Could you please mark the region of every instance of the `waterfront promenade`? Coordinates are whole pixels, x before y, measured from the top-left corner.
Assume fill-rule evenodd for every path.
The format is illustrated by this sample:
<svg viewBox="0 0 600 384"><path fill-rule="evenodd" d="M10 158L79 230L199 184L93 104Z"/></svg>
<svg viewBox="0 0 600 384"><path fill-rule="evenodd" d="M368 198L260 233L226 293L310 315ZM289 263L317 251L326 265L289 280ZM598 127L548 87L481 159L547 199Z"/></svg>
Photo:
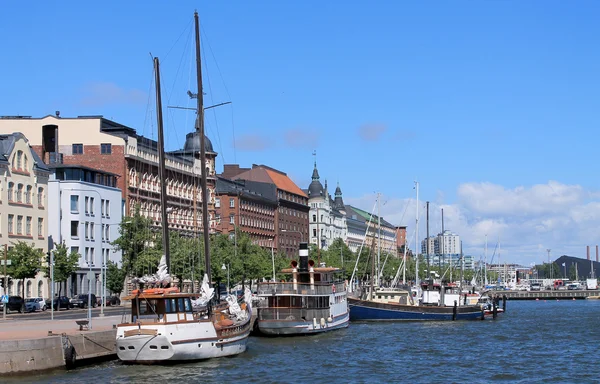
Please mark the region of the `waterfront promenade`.
<svg viewBox="0 0 600 384"><path fill-rule="evenodd" d="M81 330L75 319L53 320L23 320L10 316L5 320L0 320L0 374L13 374L75 366L79 362L91 359L115 355L115 342L116 332L115 325L121 321L121 316L110 316L93 318L93 330Z"/></svg>

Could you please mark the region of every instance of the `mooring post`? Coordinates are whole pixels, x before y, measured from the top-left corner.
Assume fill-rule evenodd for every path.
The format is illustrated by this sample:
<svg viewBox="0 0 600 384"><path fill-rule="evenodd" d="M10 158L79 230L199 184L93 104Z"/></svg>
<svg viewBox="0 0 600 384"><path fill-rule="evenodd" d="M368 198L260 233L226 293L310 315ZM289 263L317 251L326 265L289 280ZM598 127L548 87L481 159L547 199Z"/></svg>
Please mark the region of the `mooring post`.
<svg viewBox="0 0 600 384"><path fill-rule="evenodd" d="M506 312L507 298L507 296L505 295L503 295L503 312Z"/></svg>
<svg viewBox="0 0 600 384"><path fill-rule="evenodd" d="M496 319L497 315L497 298L496 296L493 300L493 319Z"/></svg>
<svg viewBox="0 0 600 384"><path fill-rule="evenodd" d="M453 313L453 317L452 319L453 321L456 320L457 314L457 302L458 301L454 300Z"/></svg>

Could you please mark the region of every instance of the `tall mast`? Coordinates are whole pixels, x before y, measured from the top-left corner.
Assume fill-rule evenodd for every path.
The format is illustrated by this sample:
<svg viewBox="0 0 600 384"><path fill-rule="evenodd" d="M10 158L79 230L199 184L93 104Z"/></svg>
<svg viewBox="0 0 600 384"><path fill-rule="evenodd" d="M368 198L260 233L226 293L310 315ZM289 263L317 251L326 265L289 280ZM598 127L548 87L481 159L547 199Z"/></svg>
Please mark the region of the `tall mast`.
<svg viewBox="0 0 600 384"><path fill-rule="evenodd" d="M487 234L485 236L485 240L484 267L484 287L488 285L487 265L487 251L488 247Z"/></svg>
<svg viewBox="0 0 600 384"><path fill-rule="evenodd" d="M162 244L168 270L170 269L170 257L169 240L168 223L167 208L166 177L165 163L164 142L162 108L159 63L159 59L155 56L153 60L154 64L156 95L157 123L158 137L158 145L159 165L158 169L161 188L161 193L160 197L161 203L161 214L162 236Z"/></svg>
<svg viewBox="0 0 600 384"><path fill-rule="evenodd" d="M444 226L444 211L442 207L441 211L441 215L442 233L442 242L441 246L442 248L441 252L438 248L439 255L438 253L438 264L440 273L441 275L442 268L442 264L441 260L443 256L444 260L444 265L445 263L445 250L446 250L445 246L446 242L445 243ZM438 247L439 249L439 244Z"/></svg>
<svg viewBox="0 0 600 384"><path fill-rule="evenodd" d="M429 280L431 275L430 274L430 249L429 228L429 201L427 201L426 204L426 232L427 238L426 242L427 262L427 279Z"/></svg>
<svg viewBox="0 0 600 384"><path fill-rule="evenodd" d="M419 182L415 181L416 195L416 213L415 244L415 261L416 259L415 268L415 282L416 286L419 286L419 250L420 246L419 233Z"/></svg>
<svg viewBox="0 0 600 384"><path fill-rule="evenodd" d="M196 56L197 82L197 87L198 91L197 98L197 110L196 129L199 133L200 137L200 151L201 173L201 188L202 210L202 214L203 232L206 273L210 285L211 281L210 246L209 232L208 207L207 180L207 175L205 143L204 115L203 98L202 75L200 47L200 34L198 13L194 12L195 26Z"/></svg>
<svg viewBox="0 0 600 384"><path fill-rule="evenodd" d="M378 211L377 216L378 214L378 243L377 264L377 286L381 286L380 278L382 271L380 271L380 262L381 240L381 227L380 206L380 193L378 193L377 197Z"/></svg>

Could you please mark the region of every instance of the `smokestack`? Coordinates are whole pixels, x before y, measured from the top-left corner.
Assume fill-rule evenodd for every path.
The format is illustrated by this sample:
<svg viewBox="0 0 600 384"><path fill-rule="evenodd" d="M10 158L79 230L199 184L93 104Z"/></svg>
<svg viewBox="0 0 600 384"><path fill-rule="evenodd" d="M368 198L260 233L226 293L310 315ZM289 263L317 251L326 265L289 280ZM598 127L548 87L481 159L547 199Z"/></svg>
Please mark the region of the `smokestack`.
<svg viewBox="0 0 600 384"><path fill-rule="evenodd" d="M590 245L586 246L587 254L587 260L590 260L590 248L589 246Z"/></svg>
<svg viewBox="0 0 600 384"><path fill-rule="evenodd" d="M600 261L599 258L599 247L600 246L596 245L596 262L599 262Z"/></svg>
<svg viewBox="0 0 600 384"><path fill-rule="evenodd" d="M299 272L308 272L308 265L309 267L308 258L309 253L308 248L308 243L304 242L300 242L299 252L299 256L300 260L299 265Z"/></svg>

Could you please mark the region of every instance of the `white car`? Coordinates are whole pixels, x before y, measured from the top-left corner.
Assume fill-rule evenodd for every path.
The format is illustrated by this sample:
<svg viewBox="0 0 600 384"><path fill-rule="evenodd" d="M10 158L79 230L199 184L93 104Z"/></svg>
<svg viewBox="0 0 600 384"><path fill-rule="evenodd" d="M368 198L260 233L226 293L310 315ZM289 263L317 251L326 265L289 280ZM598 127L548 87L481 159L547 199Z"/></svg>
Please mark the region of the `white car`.
<svg viewBox="0 0 600 384"><path fill-rule="evenodd" d="M33 298L26 298L25 301L25 308L26 312L31 312L39 310L44 312L47 308L47 306L44 298L39 297L35 297Z"/></svg>

